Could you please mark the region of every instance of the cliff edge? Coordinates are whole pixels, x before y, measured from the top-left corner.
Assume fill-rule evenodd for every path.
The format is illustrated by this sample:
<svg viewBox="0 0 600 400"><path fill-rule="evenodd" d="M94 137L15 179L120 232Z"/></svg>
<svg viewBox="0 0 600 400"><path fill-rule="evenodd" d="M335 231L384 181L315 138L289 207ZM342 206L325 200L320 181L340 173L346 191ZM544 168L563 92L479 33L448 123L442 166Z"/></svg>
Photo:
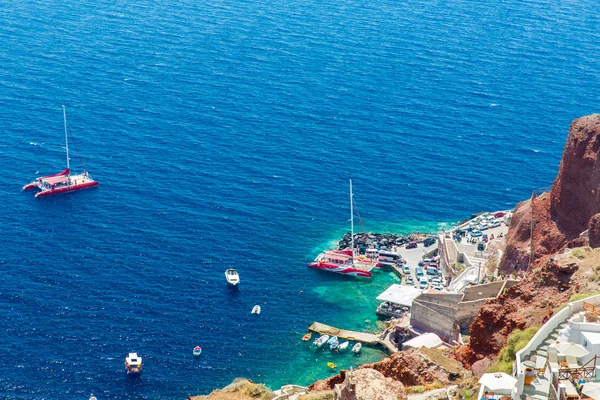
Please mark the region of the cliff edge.
<svg viewBox="0 0 600 400"><path fill-rule="evenodd" d="M515 329L523 329L530 326L543 324L560 304L567 302L574 293L599 289L597 281L589 282L589 267L584 273L579 271L580 263L577 258L564 262L564 253L570 248L587 246L600 247L600 114L595 114L574 120L571 124L558 173L550 192L540 194L515 206L506 241L506 248L499 266L500 275L505 275L517 273L525 276L519 283L497 298L486 303L481 309L470 328L471 339L469 344L460 348L455 356L466 365L470 365L484 358L493 358L506 343L507 336Z"/></svg>

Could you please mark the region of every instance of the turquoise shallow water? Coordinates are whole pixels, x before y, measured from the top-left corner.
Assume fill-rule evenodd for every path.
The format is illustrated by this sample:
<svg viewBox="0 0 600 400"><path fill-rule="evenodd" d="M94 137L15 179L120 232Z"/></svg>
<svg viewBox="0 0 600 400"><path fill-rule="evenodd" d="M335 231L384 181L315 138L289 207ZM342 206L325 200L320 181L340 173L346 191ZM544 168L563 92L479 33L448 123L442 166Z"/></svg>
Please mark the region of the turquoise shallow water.
<svg viewBox="0 0 600 400"><path fill-rule="evenodd" d="M508 208L554 180L569 124L574 118L598 111L600 38L597 4L591 1L454 1L394 2L273 1L268 2L132 0L75 2L18 0L0 6L0 166L1 236L0 257L0 399L85 399L92 391L100 399L178 399L224 386L236 377L248 376L274 387L291 382L303 384L329 375L326 358L297 342L313 320L358 329L375 328L373 298L394 279L379 276L369 285L307 269L306 263L348 229L348 179L353 179L355 195L366 230L409 232L436 230L439 222L453 222L480 211ZM90 174L101 182L98 189L42 200L19 190L37 174L56 173L64 168L61 104L66 104L69 123ZM128 351L137 351L146 359L142 379L131 379L124 375L123 360ZM223 271L231 266L239 269L243 281L238 292L227 291ZM357 359L338 357L340 367L382 356L373 349ZM259 318L249 313L255 303L264 307ZM198 343L204 351L197 360L190 353Z"/></svg>

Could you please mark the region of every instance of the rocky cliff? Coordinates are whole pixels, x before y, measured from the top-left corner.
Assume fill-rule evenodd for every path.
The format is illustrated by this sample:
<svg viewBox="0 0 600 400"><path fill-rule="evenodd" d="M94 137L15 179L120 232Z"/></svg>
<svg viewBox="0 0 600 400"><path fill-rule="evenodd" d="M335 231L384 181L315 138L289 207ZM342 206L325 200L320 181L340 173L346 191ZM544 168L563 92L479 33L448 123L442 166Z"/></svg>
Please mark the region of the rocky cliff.
<svg viewBox="0 0 600 400"><path fill-rule="evenodd" d="M445 386L452 384L461 379L467 379L471 377L471 373L454 360L443 355L441 351L433 349L420 348L422 349L411 350L394 353L389 357L379 362L368 364L358 367L358 370L365 368L373 369L378 371L386 377L402 383L405 386L424 386L438 384ZM310 390L328 390L333 388L344 381L345 375L346 374L342 373L328 379L316 382L310 386Z"/></svg>
<svg viewBox="0 0 600 400"><path fill-rule="evenodd" d="M567 240L575 239L582 232L588 229L589 222L594 215L600 212L600 114L596 114L576 119L571 125L560 166L558 175L553 185L551 195L551 207L550 211L560 231L566 236Z"/></svg>
<svg viewBox="0 0 600 400"><path fill-rule="evenodd" d="M507 245L499 267L501 274L511 274L517 272L526 276L523 280L504 294L484 305L470 328L471 341L468 346L463 346L455 355L466 365L471 365L478 360L496 355L505 344L507 335L515 329L542 324L550 317L557 306L567 301L572 294L581 290L584 285L589 290L595 289L587 285L588 270L583 274L576 273L580 265L577 259L565 263L557 261L568 248L590 245L597 248L600 244L600 115L594 114L574 121L570 128L558 174L549 193L540 194L517 205L514 211L506 241ZM599 286L592 282L593 287Z"/></svg>

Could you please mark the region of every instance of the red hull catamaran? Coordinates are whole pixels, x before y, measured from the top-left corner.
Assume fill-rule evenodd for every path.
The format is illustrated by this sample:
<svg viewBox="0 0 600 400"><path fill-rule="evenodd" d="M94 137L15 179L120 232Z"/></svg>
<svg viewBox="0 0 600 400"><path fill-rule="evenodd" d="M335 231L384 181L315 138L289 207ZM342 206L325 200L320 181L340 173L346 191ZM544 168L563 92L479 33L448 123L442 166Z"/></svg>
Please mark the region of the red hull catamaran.
<svg viewBox="0 0 600 400"><path fill-rule="evenodd" d="M309 267L321 270L355 277L368 278L372 278L371 269L379 267L378 261L362 256L356 256L356 250L354 244L354 203L352 189L352 182L350 179L351 230L351 249L343 250L329 250L322 253L311 263L308 264Z"/></svg>
<svg viewBox="0 0 600 400"><path fill-rule="evenodd" d="M36 198L76 191L98 186L98 182L92 179L86 170L82 161L83 173L73 175L71 174L69 154L66 115L66 110L63 104L63 113L65 136L67 167L63 172L47 176L39 177L34 181L24 186L22 190L29 190L36 189L40 190L35 194Z"/></svg>

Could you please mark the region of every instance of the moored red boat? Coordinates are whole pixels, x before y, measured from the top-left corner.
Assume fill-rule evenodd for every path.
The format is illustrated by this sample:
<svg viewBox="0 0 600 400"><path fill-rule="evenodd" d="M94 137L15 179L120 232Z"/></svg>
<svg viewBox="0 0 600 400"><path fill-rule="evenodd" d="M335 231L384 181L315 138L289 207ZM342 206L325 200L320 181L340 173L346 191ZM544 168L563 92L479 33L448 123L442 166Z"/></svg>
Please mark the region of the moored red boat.
<svg viewBox="0 0 600 400"><path fill-rule="evenodd" d="M356 255L356 250L354 244L354 203L352 189L352 182L350 179L350 183L351 235L351 248L344 250L329 250L322 253L312 262L308 264L309 267L325 271L337 273L343 275L365 278L372 278L371 269L379 267L379 263L375 260L368 257Z"/></svg>
<svg viewBox="0 0 600 400"><path fill-rule="evenodd" d="M346 253L346 251L340 251L328 250L318 256L313 262L308 264L309 267L325 271L346 275L358 277L371 278L372 276L371 272L367 270L357 268L354 264L352 255Z"/></svg>
<svg viewBox="0 0 600 400"><path fill-rule="evenodd" d="M36 198L75 191L94 187L98 186L98 182L91 178L91 177L85 169L82 161L83 173L71 175L68 142L68 138L65 107L63 105L63 111L65 135L66 152L67 164L67 168L61 172L56 174L39 177L34 181L24 186L23 190L39 189L35 196Z"/></svg>

